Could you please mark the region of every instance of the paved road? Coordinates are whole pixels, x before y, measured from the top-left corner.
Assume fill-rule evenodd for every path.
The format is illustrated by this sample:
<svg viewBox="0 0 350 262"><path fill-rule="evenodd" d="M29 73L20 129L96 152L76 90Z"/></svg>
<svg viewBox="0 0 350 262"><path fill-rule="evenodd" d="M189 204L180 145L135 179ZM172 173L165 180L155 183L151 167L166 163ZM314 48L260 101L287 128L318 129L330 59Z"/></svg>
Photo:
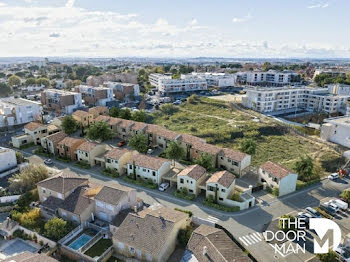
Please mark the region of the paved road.
<svg viewBox="0 0 350 262"><path fill-rule="evenodd" d="M235 213L229 213L212 209L202 205L199 201L188 201L176 198L171 194L145 188L132 184L127 183L120 179L114 179L101 175L98 168L94 168L87 170L82 169L69 163L68 164L53 160L56 168L61 169L68 168L77 173L83 175L89 175L93 180L96 179L111 183L117 183L135 188L138 192L138 196L144 200L144 202L149 204L156 203L160 203L170 207L177 207L192 211L194 215L217 223L223 226L252 253L255 258L259 261L287 261L283 256L275 255L273 250L266 242L255 239L257 243L251 243L247 246L247 237L258 232L262 232L269 223L282 215L301 210L308 206L317 206L326 198L338 196L342 191L350 186L348 179L340 179L336 181L325 180L310 187L300 190L295 193L276 199L272 199L263 205ZM37 156L33 156L30 161L43 161ZM300 259L296 258L292 260L288 256L288 261L300 261L304 261L304 258ZM21 151L27 156L34 155L27 152Z"/></svg>

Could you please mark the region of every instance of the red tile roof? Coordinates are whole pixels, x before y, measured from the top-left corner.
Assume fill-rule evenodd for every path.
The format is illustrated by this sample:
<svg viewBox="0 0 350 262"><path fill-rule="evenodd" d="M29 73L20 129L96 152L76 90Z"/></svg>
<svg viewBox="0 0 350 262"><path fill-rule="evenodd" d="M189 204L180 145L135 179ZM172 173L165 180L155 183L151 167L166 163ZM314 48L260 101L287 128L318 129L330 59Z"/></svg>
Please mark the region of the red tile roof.
<svg viewBox="0 0 350 262"><path fill-rule="evenodd" d="M235 180L235 176L231 173L225 170L226 171L222 171L216 172L205 182L208 183L217 183L225 187L225 188L229 188L231 185Z"/></svg>
<svg viewBox="0 0 350 262"><path fill-rule="evenodd" d="M293 173L296 173L286 168L279 165L279 164L269 161L266 162L260 166L261 169L267 172L271 175L277 178L282 178L286 176L291 173L295 174Z"/></svg>

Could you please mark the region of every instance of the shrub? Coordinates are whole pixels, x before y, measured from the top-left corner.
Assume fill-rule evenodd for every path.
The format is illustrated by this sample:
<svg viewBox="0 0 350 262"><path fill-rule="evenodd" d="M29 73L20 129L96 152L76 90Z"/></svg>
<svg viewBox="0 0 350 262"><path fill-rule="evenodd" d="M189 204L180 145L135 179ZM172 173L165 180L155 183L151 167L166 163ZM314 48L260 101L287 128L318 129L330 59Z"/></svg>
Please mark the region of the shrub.
<svg viewBox="0 0 350 262"><path fill-rule="evenodd" d="M277 187L272 189L272 194L277 197L279 196L279 190Z"/></svg>
<svg viewBox="0 0 350 262"><path fill-rule="evenodd" d="M340 195L341 197L349 203L350 201L350 191L348 190L344 190Z"/></svg>
<svg viewBox="0 0 350 262"><path fill-rule="evenodd" d="M220 204L214 203L214 198L212 197L210 198L208 198L202 201L203 205L204 205L214 208L227 212L236 212L240 210L240 206L228 207Z"/></svg>
<svg viewBox="0 0 350 262"><path fill-rule="evenodd" d="M81 168L85 169L89 169L90 168L90 164L86 161L77 161L79 162L75 163L75 165Z"/></svg>
<svg viewBox="0 0 350 262"><path fill-rule="evenodd" d="M66 163L67 163L71 162L71 158L64 156L60 156L56 157L56 160Z"/></svg>
<svg viewBox="0 0 350 262"><path fill-rule="evenodd" d="M318 212L324 217L328 219L333 219L333 217L327 213L327 212L322 209L318 207L317 207L314 209Z"/></svg>
<svg viewBox="0 0 350 262"><path fill-rule="evenodd" d="M105 168L102 170L102 174L106 176L115 178L119 177L119 173L115 170L110 168Z"/></svg>
<svg viewBox="0 0 350 262"><path fill-rule="evenodd" d="M191 226L188 226L184 229L180 229L177 238L178 242L180 246L185 247L186 247L187 244L191 236L194 229L193 230L193 226L189 225Z"/></svg>
<svg viewBox="0 0 350 262"><path fill-rule="evenodd" d="M34 146L34 143L30 143L25 145L20 146L19 150L20 149L26 149Z"/></svg>
<svg viewBox="0 0 350 262"><path fill-rule="evenodd" d="M320 179L316 179L314 180L313 180L306 182L299 180L297 180L296 189L297 190L299 190L305 187L307 187L319 182L320 182Z"/></svg>
<svg viewBox="0 0 350 262"><path fill-rule="evenodd" d="M242 202L241 197L240 199L240 194L238 192L234 192L231 197L231 200L238 202Z"/></svg>
<svg viewBox="0 0 350 262"><path fill-rule="evenodd" d="M45 235L52 239L57 240L61 239L63 237L68 233L67 222L64 220L60 218L55 217L46 222L44 227L45 231Z"/></svg>
<svg viewBox="0 0 350 262"><path fill-rule="evenodd" d="M34 153L41 156L48 157L50 156L47 152L46 153L42 147L37 147L39 148L35 149Z"/></svg>
<svg viewBox="0 0 350 262"><path fill-rule="evenodd" d="M185 213L189 215L190 218L191 216L192 218L193 214L191 211L185 210L179 208L175 208L175 210L181 212Z"/></svg>
<svg viewBox="0 0 350 262"><path fill-rule="evenodd" d="M185 188L182 188L182 190L178 190L174 192L174 195L177 197L188 200L194 200L196 196L193 194L188 194L188 192L187 188L183 187Z"/></svg>
<svg viewBox="0 0 350 262"><path fill-rule="evenodd" d="M123 177L123 179L127 182L141 186L152 189L156 189L158 186L158 185L153 183L152 181L146 181L140 178L139 178L136 180L133 179L127 176Z"/></svg>

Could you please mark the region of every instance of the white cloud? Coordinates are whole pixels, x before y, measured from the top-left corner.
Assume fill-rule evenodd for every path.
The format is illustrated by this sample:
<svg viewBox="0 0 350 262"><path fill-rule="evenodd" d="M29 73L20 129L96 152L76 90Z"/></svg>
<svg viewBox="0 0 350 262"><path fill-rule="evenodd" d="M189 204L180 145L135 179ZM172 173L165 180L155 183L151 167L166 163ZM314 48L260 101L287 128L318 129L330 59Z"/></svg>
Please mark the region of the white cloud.
<svg viewBox="0 0 350 262"><path fill-rule="evenodd" d="M193 26L198 24L197 18L196 20L195 18L193 19L189 22L189 25Z"/></svg>
<svg viewBox="0 0 350 262"><path fill-rule="evenodd" d="M65 6L69 8L72 8L74 6L75 0L67 0L66 5Z"/></svg>
<svg viewBox="0 0 350 262"><path fill-rule="evenodd" d="M234 17L232 20L233 23L241 23L246 22L252 19L253 18L251 14L249 14L243 17Z"/></svg>
<svg viewBox="0 0 350 262"><path fill-rule="evenodd" d="M310 9L321 8L325 8L329 7L329 3L327 2L317 2L308 6L306 7Z"/></svg>

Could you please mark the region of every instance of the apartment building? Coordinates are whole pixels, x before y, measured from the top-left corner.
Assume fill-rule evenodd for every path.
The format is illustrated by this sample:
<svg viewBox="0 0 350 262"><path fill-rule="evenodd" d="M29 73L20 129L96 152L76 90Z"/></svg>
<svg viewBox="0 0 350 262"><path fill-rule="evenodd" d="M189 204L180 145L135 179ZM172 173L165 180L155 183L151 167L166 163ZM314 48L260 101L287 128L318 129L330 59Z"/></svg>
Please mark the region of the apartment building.
<svg viewBox="0 0 350 262"><path fill-rule="evenodd" d="M81 93L83 99L85 104L91 106L105 106L109 102L114 101L113 89L112 88L104 87L96 87L84 85L80 85L75 87L75 91Z"/></svg>
<svg viewBox="0 0 350 262"><path fill-rule="evenodd" d="M82 96L80 93L61 90L55 89L46 89L48 90L44 90L41 94L41 102L45 109L55 111L58 113L71 114L73 113L73 111L81 107L82 107Z"/></svg>
<svg viewBox="0 0 350 262"><path fill-rule="evenodd" d="M239 72L236 74L237 80L239 83L248 85L259 86L283 86L290 85L294 83L299 83L300 81L300 75L291 71L280 71L270 70L266 72L264 71L255 71Z"/></svg>
<svg viewBox="0 0 350 262"><path fill-rule="evenodd" d="M17 166L17 162L16 153L14 150L8 148L0 147L0 173L7 171L16 167Z"/></svg>
<svg viewBox="0 0 350 262"><path fill-rule="evenodd" d="M272 88L273 87L265 88L260 88L256 87L251 89L246 89L246 96L242 98L242 104L247 107L260 112L265 113L285 110L295 108L302 108L309 111L332 113L336 113L338 112L345 113L347 109L347 101L350 96L330 94L327 89L321 88L295 87L288 86L290 87Z"/></svg>
<svg viewBox="0 0 350 262"><path fill-rule="evenodd" d="M345 147L350 148L350 116L343 116L345 117L341 117L329 118L324 120L325 123L322 125L321 129L321 133L320 135L321 139L345 146Z"/></svg>
<svg viewBox="0 0 350 262"><path fill-rule="evenodd" d="M333 94L340 95L346 95L350 96L350 85L348 85L336 83L337 84L332 84L326 85L326 88L328 88L328 92Z"/></svg>
<svg viewBox="0 0 350 262"><path fill-rule="evenodd" d="M196 91L207 90L207 84L206 80L201 78L190 75L181 75L181 79L173 79L172 80L171 75L151 74L149 78L150 80L151 85L156 86L161 94L165 94L181 92L189 92Z"/></svg>
<svg viewBox="0 0 350 262"><path fill-rule="evenodd" d="M233 74L217 73L208 73L210 72L202 73L198 73L194 72L193 71L192 76L196 76L198 77L206 80L208 86L213 87L223 88L228 87L233 87L235 83L235 78Z"/></svg>
<svg viewBox="0 0 350 262"><path fill-rule="evenodd" d="M135 98L140 96L140 89L138 84L128 83L124 83L107 81L103 83L103 86L108 88L112 88L116 99L118 100L127 101L134 100Z"/></svg>
<svg viewBox="0 0 350 262"><path fill-rule="evenodd" d="M314 78L318 75L323 74L327 75L331 77L337 77L341 76L342 77L346 77L346 72L339 69L330 68L326 69L324 68L322 69L316 69L314 73L313 78Z"/></svg>
<svg viewBox="0 0 350 262"><path fill-rule="evenodd" d="M0 99L0 127L14 126L28 123L40 118L41 116L41 107L40 103L21 98L8 97L6 98Z"/></svg>

